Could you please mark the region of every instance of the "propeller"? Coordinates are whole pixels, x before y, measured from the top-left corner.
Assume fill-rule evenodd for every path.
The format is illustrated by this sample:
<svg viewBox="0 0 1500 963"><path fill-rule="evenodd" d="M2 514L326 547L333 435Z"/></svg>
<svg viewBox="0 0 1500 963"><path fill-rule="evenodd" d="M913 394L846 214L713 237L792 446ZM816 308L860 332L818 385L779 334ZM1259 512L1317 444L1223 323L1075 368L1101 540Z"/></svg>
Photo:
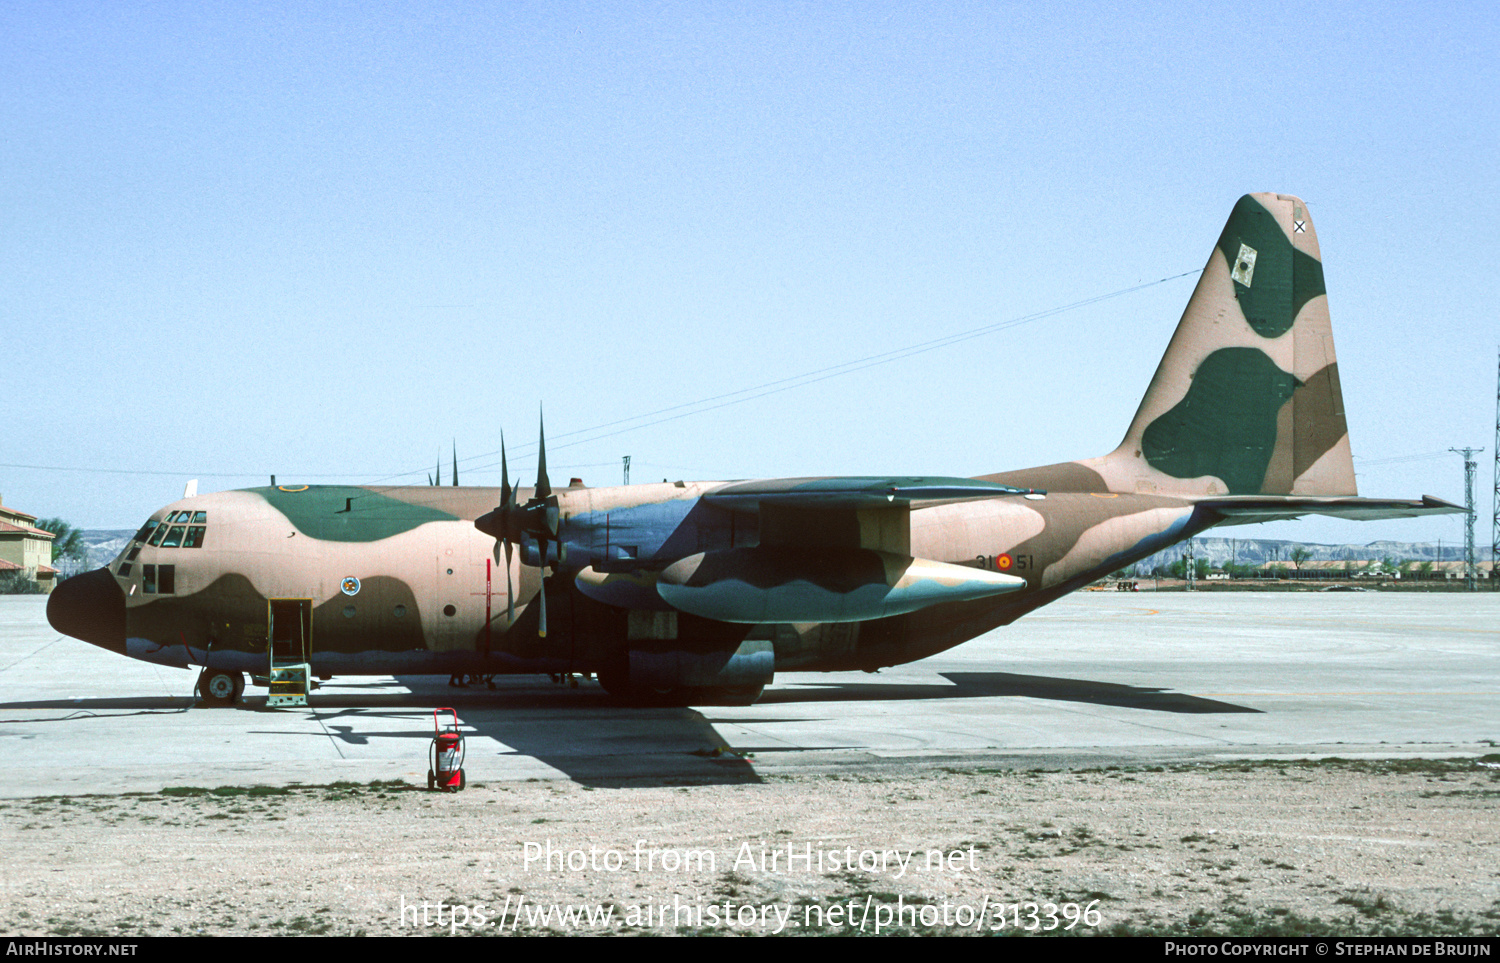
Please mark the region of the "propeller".
<svg viewBox="0 0 1500 963"><path fill-rule="evenodd" d="M508 618L514 622L513 587L511 583L510 568L513 541L528 537L536 541L540 566L547 566L547 542L555 542L557 546L557 561L552 571L565 562L566 552L562 535L562 525L557 497L553 495L546 467L544 421L539 426L538 476L531 498L523 505L518 504L517 489L510 487L508 465L502 432L502 487L500 504L495 509L476 520L476 527L497 539L493 554L498 565L503 545L507 578ZM539 637L545 637L547 630L546 595L546 575L544 575L539 600Z"/></svg>

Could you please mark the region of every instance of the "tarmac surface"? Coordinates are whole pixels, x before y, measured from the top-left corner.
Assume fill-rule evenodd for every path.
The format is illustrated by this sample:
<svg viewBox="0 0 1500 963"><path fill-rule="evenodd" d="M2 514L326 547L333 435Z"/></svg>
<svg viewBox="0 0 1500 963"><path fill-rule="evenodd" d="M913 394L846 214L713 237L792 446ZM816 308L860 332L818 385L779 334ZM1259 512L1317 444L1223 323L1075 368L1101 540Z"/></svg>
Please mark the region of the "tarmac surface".
<svg viewBox="0 0 1500 963"><path fill-rule="evenodd" d="M470 782L565 778L586 785L749 783L770 769L989 765L1048 768L1306 757L1480 756L1500 745L1500 594L1082 592L939 656L876 673L782 674L754 707L631 708L618 705L590 680L570 688L541 677L500 678L496 687L449 688L445 677L340 677L314 692L309 709L267 709L264 689L248 688L243 704L220 709L194 705L195 673L137 662L56 633L45 620L45 596L0 596L0 797L157 791L165 786L271 785L400 779L424 785L434 706L456 707L467 737L466 773Z"/></svg>

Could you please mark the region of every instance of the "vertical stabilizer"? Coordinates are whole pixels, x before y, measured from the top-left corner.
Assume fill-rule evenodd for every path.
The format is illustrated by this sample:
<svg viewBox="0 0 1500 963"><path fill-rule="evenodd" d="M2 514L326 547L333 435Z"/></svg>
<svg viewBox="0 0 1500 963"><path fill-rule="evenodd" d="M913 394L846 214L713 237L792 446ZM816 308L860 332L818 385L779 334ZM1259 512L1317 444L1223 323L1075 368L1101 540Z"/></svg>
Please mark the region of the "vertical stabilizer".
<svg viewBox="0 0 1500 963"><path fill-rule="evenodd" d="M1293 196L1266 193L1242 196L1231 213L1124 440L1114 453L1088 462L1114 491L1196 494L1339 496L1357 494L1317 239L1304 203Z"/></svg>

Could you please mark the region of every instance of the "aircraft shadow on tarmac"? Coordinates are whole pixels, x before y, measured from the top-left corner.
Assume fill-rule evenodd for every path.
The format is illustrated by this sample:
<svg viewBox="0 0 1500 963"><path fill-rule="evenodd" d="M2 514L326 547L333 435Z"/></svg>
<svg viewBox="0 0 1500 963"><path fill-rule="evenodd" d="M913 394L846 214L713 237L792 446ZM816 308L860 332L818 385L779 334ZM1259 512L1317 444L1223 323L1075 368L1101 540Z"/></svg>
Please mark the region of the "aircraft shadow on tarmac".
<svg viewBox="0 0 1500 963"><path fill-rule="evenodd" d="M393 739L410 741L412 758L422 758L432 735L432 706L452 706L458 711L465 736L490 738L507 748L499 754L533 758L581 784L599 787L654 785L667 786L759 782L751 761L726 750L727 742L714 730L714 723L761 725L809 719L756 716L710 718L692 708L645 708L619 705L592 681L573 689L522 679L497 679L497 687L446 688L434 677L398 677L406 692L392 692L389 683L354 681L329 683L312 695L312 708L321 728L246 729L247 734L326 739L353 748ZM946 683L814 682L768 691L758 704L788 706L831 703L1019 697L1175 713L1256 713L1260 710L1152 687L994 672L943 672ZM59 721L104 713L125 715L182 712L189 703L183 697L136 697L4 703L0 709L62 709L71 714ZM284 712L265 708L264 699L253 695L237 709L249 713ZM470 741L470 767L477 763L488 742ZM762 751L793 752L797 747L771 744ZM866 746L817 746L817 750L860 750ZM389 725L371 729L369 721L390 719Z"/></svg>
<svg viewBox="0 0 1500 963"><path fill-rule="evenodd" d="M850 701L885 701L1001 697L1021 697L1092 704L1153 711L1196 714L1219 713L1257 713L1261 710L1163 689L1093 681L990 672L954 672L940 674L952 684L811 683L805 688L781 689L767 692L758 704L782 704Z"/></svg>

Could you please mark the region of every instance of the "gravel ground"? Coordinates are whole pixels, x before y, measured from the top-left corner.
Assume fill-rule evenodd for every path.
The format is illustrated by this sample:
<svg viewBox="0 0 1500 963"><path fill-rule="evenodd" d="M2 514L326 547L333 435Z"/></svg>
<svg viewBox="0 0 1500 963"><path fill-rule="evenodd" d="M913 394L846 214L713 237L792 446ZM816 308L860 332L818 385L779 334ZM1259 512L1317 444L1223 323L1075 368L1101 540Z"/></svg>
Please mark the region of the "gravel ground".
<svg viewBox="0 0 1500 963"><path fill-rule="evenodd" d="M1500 767L1476 761L1336 761L1067 771L878 768L770 775L735 785L631 785L607 789L551 780L476 786L454 796L389 785L167 790L160 794L0 800L0 864L6 868L0 927L21 935L445 934L555 931L784 933L1013 931L1030 928L1079 933L1273 933L1493 935L1500 929ZM593 922L552 914L553 904L595 914Z"/></svg>

